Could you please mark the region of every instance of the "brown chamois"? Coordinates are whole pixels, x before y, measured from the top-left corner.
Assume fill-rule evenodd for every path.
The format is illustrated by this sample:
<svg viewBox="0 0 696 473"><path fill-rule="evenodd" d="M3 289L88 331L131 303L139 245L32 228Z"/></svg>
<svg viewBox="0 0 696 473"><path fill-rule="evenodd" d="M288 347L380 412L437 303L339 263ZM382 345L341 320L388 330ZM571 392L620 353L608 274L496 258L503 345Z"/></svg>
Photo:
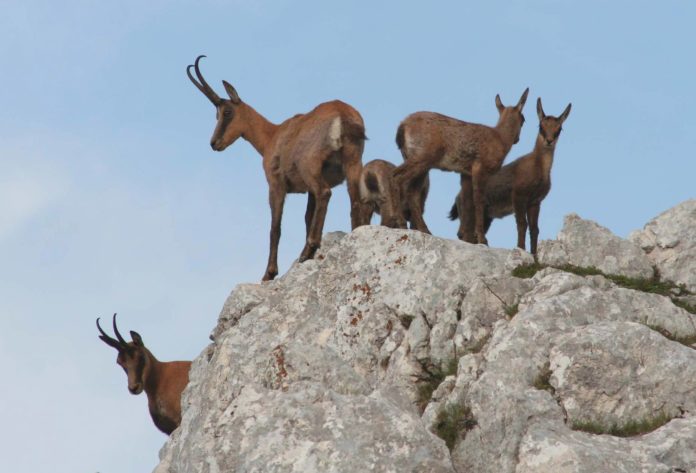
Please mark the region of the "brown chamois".
<svg viewBox="0 0 696 473"><path fill-rule="evenodd" d="M513 144L517 143L524 120L522 112L529 91L527 87L516 106L504 106L498 94L494 99L499 113L499 120L495 127L470 123L433 112L417 112L406 117L398 127L396 141L405 161L395 170L395 177L400 187L405 193L416 229L430 233L422 217L423 209L419 202L416 183L433 168L461 173L461 195L471 196L463 210L464 217L458 233L459 238L469 242L487 243L483 227L483 194L488 178L499 169ZM475 221L475 237L469 225L464 224L470 220Z"/></svg>
<svg viewBox="0 0 696 473"><path fill-rule="evenodd" d="M127 374L128 382L128 390L136 396L145 390L148 400L149 411L156 428L169 435L181 424L181 395L188 382L188 377L191 361L159 362L145 346L140 335L134 331L130 331L132 342L126 342L121 335L116 326L116 313L113 318L113 329L117 339L110 337L100 326L98 317L96 321L100 339L118 351L117 362Z"/></svg>
<svg viewBox="0 0 696 473"><path fill-rule="evenodd" d="M513 213L515 214L518 236L518 247L524 250L527 224L529 224L531 254L537 255L538 223L541 203L551 189L551 179L550 175L555 149L563 124L572 109L570 103L559 117L545 115L540 97L537 102L537 112L539 119L539 130L533 151L503 166L500 171L489 178L485 194L484 231L488 231L493 219L502 218ZM449 215L450 220L458 219L461 195L458 195Z"/></svg>
<svg viewBox="0 0 696 473"><path fill-rule="evenodd" d="M381 225L393 228L406 228L406 221L410 222L412 228L414 228L409 209L398 186L394 184L393 173L396 167L393 163L380 159L376 159L363 166L360 182L360 194L362 203L367 206L367 213L366 220L368 224L374 212L381 215ZM418 182L419 196L419 201L422 208L427 197L429 186L429 180L426 174L422 182Z"/></svg>
<svg viewBox="0 0 696 473"><path fill-rule="evenodd" d="M353 107L337 100L320 104L308 113L296 115L277 125L270 122L249 105L241 100L233 86L223 80L223 85L230 99L221 99L203 78L198 65L201 55L187 69L187 74L192 83L215 105L217 123L210 142L213 151L222 151L241 137L248 141L263 158L263 167L269 188L269 196L272 218L270 237L270 253L263 281L272 280L278 273L277 256L285 197L289 193L309 193L305 215L306 233L306 243L299 257L300 262L311 259L320 245L328 203L331 196L331 188L346 180L351 204L351 224L352 230L365 223L365 211L359 197L359 180L362 167L361 159L366 137L362 117ZM191 75L191 67L195 70L198 81Z"/></svg>

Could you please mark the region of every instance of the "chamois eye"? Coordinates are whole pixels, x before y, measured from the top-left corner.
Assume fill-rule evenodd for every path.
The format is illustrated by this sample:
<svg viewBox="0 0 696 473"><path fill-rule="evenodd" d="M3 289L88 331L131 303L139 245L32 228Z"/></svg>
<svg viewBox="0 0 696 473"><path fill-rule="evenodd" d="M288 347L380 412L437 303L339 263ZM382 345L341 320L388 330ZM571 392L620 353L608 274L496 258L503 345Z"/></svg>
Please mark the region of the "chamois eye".
<svg viewBox="0 0 696 473"><path fill-rule="evenodd" d="M223 113L224 116L226 117L230 117L232 115L232 111L230 110L225 110Z"/></svg>

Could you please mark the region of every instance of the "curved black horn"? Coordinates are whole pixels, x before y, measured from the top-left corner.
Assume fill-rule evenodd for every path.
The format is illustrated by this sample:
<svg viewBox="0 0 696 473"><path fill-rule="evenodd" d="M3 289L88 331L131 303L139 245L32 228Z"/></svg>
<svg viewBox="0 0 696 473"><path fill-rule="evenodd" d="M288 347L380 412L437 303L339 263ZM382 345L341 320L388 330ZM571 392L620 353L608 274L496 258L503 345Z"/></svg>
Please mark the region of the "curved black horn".
<svg viewBox="0 0 696 473"><path fill-rule="evenodd" d="M120 351L123 348L119 341L109 336L101 327L99 323L100 318L96 318L96 324L98 329L101 334L99 338L107 344Z"/></svg>
<svg viewBox="0 0 696 473"><path fill-rule="evenodd" d="M127 345L126 341L121 335L117 328L116 323L116 313L114 313L113 318L113 328L118 340L123 346Z"/></svg>
<svg viewBox="0 0 696 473"><path fill-rule="evenodd" d="M194 84L214 105L218 105L222 101L218 95L214 91L205 80L199 68L199 63L200 59L206 57L205 55L199 55L196 59L194 64L187 66L187 74L189 78ZM198 81L194 78L190 71L193 66L195 70Z"/></svg>

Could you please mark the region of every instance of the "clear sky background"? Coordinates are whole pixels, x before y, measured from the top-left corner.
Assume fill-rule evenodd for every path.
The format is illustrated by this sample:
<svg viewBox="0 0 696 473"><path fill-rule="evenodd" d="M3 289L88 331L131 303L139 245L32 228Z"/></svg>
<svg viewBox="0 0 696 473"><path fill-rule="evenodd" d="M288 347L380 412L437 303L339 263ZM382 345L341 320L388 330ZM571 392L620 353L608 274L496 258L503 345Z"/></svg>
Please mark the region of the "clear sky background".
<svg viewBox="0 0 696 473"><path fill-rule="evenodd" d="M208 144L215 124L214 108L187 79L184 68L200 53L209 56L201 62L206 79L223 95L221 78L234 84L242 98L275 123L335 97L351 104L364 116L368 138L363 159L402 160L393 140L399 122L408 114L425 109L492 126L498 118L493 99L498 92L505 104L516 103L525 87L531 87L521 139L509 154L509 160L531 151L537 130L536 99L541 95L547 114L558 115L570 101L573 106L556 150L552 191L541 207L541 238L553 238L570 212L595 220L623 237L665 209L696 195L694 60L696 4L689 2L516 0L479 2L369 1L121 1L117 2L0 0L0 337L3 380L0 395L0 472L138 473L152 470L165 438L150 421L145 397L128 394L125 375L115 363L116 352L98 340L94 320L118 312L123 331L135 329L160 360L192 359L203 349L227 294L237 283L259 281L266 265L270 214L260 156L242 139L222 153L213 152ZM425 218L435 235L456 238L456 225L444 218L458 190L458 175L433 171ZM303 247L305 196L291 196L286 200L279 262L282 275ZM324 231L350 230L347 193L344 184L334 190ZM494 222L489 235L490 245L509 248L515 246L514 218Z"/></svg>

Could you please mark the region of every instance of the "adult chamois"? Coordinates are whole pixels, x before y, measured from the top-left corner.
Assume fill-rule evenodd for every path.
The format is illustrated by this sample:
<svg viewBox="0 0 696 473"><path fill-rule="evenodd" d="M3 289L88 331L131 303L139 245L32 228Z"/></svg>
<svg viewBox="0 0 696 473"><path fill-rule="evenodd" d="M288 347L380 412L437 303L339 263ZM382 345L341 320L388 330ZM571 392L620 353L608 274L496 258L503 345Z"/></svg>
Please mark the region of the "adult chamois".
<svg viewBox="0 0 696 473"><path fill-rule="evenodd" d="M484 224L484 232L488 231L493 219L502 218L513 213L516 219L518 238L518 247L524 250L527 225L529 225L531 254L537 255L538 223L541 203L551 189L551 178L550 174L556 146L563 124L572 109L570 103L559 117L545 115L540 97L537 102L537 112L539 120L539 130L533 151L503 166L500 171L489 178L485 193ZM459 217L461 195L458 195L448 217L453 220Z"/></svg>
<svg viewBox="0 0 696 473"><path fill-rule="evenodd" d="M361 159L366 137L362 117L354 108L338 100L322 103L308 113L296 115L277 125L270 122L249 105L241 100L233 86L223 80L223 85L230 99L221 99L206 82L199 69L199 60L205 56L201 55L187 69L187 74L192 83L215 105L217 122L210 143L213 150L222 151L241 137L248 141L263 158L263 167L269 187L269 197L272 219L270 235L270 252L267 267L262 280L271 280L278 274L277 257L278 245L281 233L281 221L285 197L289 193L309 193L305 215L306 243L299 257L300 262L311 259L320 245L328 203L331 196L331 188L346 180L351 204L351 224L352 230L365 223L365 212L359 197L359 180L362 167ZM191 67L195 70L198 81L191 75Z"/></svg>
<svg viewBox="0 0 696 473"><path fill-rule="evenodd" d="M411 222L411 228L414 228L409 209L400 189L394 182L393 173L396 167L393 163L378 158L364 165L361 175L360 184L360 192L361 200L367 207L367 223L375 212L381 215L381 225L393 228L406 228L406 221ZM422 181L418 183L420 205L422 209L429 190L429 180L426 174Z"/></svg>
<svg viewBox="0 0 696 473"><path fill-rule="evenodd" d="M100 333L99 338L107 344L118 351L117 362L127 374L128 382L128 390L136 396L145 390L148 400L149 411L156 428L169 435L181 424L181 395L188 382L188 377L191 361L160 362L145 346L140 335L134 331L130 331L132 342L126 342L117 329L116 320L116 313L113 317L113 329L117 339L111 337L101 328L98 317L95 322Z"/></svg>
<svg viewBox="0 0 696 473"><path fill-rule="evenodd" d="M422 217L423 209L419 202L418 182L433 168L461 173L461 196L470 197L462 201L463 218L458 234L459 238L469 242L486 243L483 221L483 194L488 178L499 169L513 144L517 143L524 120L522 112L529 91L527 87L516 106L503 106L499 94L494 98L499 114L499 119L495 127L467 122L432 112L417 112L406 117L398 127L396 141L405 161L395 171L394 175L407 200L416 229L427 233L431 233ZM475 220L475 237L468 223L471 219Z"/></svg>

